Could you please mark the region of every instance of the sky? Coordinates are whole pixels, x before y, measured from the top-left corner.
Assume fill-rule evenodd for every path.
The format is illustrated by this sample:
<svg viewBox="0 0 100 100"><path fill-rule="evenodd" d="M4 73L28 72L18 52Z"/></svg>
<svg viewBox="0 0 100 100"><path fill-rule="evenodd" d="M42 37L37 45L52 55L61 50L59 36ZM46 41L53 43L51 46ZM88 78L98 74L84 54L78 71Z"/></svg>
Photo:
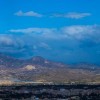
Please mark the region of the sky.
<svg viewBox="0 0 100 100"><path fill-rule="evenodd" d="M83 63L81 62L87 63L100 64L100 0L0 0L0 53L8 54L17 58L26 59L30 58L34 56L41 56L47 59L54 61L66 63Z"/></svg>

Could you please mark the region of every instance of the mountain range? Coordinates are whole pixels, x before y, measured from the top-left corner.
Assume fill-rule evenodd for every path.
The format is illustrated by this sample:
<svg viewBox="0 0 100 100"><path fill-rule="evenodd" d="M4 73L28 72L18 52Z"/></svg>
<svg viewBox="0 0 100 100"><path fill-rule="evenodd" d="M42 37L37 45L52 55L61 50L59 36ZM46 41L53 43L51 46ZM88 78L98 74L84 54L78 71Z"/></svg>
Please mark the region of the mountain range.
<svg viewBox="0 0 100 100"><path fill-rule="evenodd" d="M33 57L29 59L24 60L20 59L18 59L2 54L0 54L0 84L4 84L22 82L30 82L43 83L47 82L58 83L91 83L100 83L100 66L99 66L92 64L81 63L79 64L65 64L57 62L54 62L43 58L39 56Z"/></svg>

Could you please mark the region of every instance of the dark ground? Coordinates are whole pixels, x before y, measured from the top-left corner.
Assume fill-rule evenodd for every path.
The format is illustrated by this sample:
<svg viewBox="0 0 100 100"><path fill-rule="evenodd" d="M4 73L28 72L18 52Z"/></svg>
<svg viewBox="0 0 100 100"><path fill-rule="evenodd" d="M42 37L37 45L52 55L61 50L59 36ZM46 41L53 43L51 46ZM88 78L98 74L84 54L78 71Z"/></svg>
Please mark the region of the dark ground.
<svg viewBox="0 0 100 100"><path fill-rule="evenodd" d="M23 85L19 86L1 86L0 89L0 100L100 100L100 85Z"/></svg>

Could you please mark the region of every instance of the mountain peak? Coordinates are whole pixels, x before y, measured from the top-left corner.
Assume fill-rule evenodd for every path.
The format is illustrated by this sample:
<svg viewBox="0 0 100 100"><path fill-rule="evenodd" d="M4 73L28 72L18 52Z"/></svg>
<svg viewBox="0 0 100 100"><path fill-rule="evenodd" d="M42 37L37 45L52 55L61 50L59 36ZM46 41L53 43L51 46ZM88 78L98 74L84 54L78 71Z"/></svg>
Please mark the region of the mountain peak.
<svg viewBox="0 0 100 100"><path fill-rule="evenodd" d="M44 62L45 60L43 57L39 56L34 56L36 57L32 57L31 60L36 62L36 61L40 62Z"/></svg>

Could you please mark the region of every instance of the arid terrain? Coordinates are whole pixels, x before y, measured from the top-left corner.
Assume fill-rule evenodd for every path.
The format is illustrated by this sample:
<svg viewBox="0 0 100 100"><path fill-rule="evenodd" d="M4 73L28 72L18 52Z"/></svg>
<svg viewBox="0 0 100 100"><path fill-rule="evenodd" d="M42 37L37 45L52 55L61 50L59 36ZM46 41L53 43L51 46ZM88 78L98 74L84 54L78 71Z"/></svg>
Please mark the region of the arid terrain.
<svg viewBox="0 0 100 100"><path fill-rule="evenodd" d="M0 82L1 86L3 84L22 83L21 82L25 83L29 82L38 83L71 83L85 83L100 84L100 67L96 65L81 63L82 64L77 64L69 65L56 62L50 61L41 57L37 56L30 59L24 60L16 59L12 57L6 56L2 54L0 54Z"/></svg>

